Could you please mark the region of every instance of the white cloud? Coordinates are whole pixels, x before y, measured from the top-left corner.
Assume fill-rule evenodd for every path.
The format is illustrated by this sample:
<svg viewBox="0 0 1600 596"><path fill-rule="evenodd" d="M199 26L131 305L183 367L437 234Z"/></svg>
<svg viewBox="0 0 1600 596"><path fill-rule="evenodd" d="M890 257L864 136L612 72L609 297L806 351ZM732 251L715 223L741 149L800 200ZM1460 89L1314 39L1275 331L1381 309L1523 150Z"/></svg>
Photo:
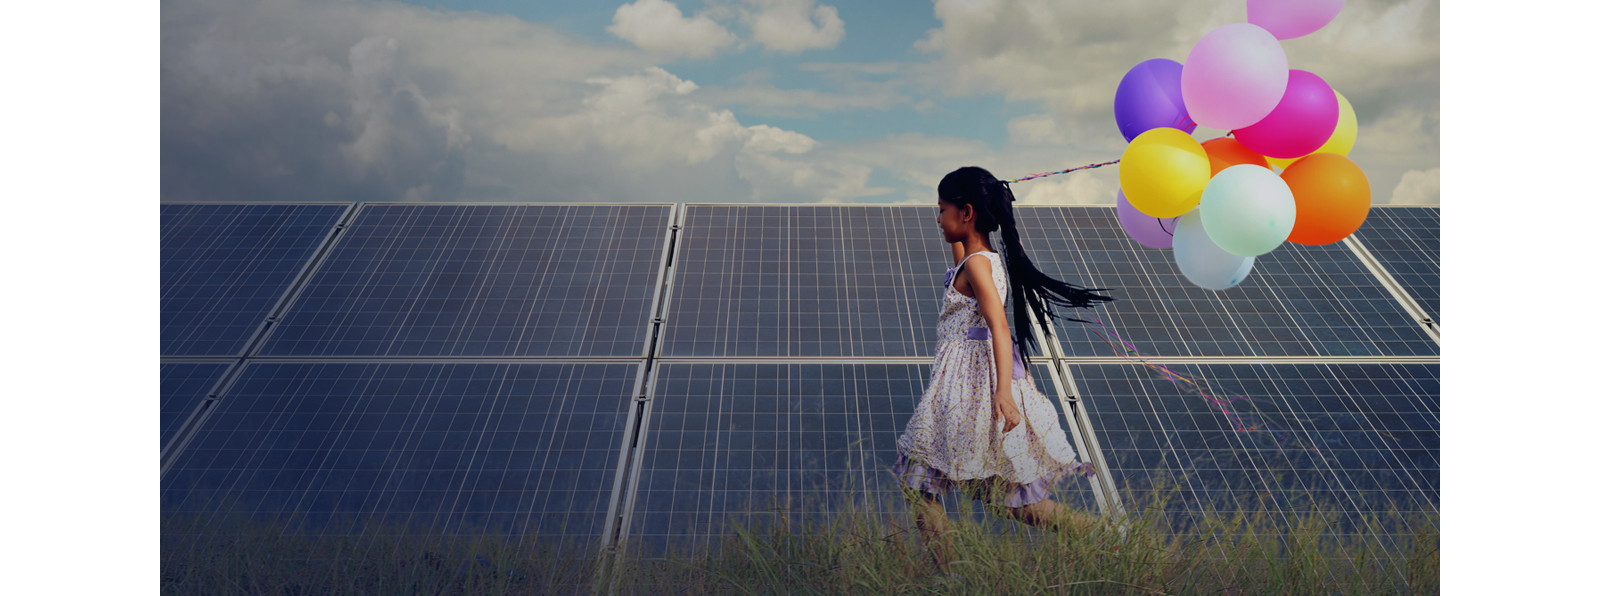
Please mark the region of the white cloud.
<svg viewBox="0 0 1600 596"><path fill-rule="evenodd" d="M1425 205L1438 206L1440 202L1440 168L1436 167L1425 171L1412 170L1405 173L1401 178L1399 184L1395 187L1388 203L1396 205Z"/></svg>
<svg viewBox="0 0 1600 596"><path fill-rule="evenodd" d="M819 5L813 0L745 0L749 7L741 12L741 19L750 28L752 40L763 45L770 50L782 53L795 53L811 49L829 49L837 46L845 36L844 22L839 18L837 9L829 5Z"/></svg>
<svg viewBox="0 0 1600 596"><path fill-rule="evenodd" d="M635 3L620 5L613 17L613 23L607 31L647 51L694 58L705 58L713 55L720 49L734 44L737 40L728 30L704 14L687 19L674 3L663 0L639 0Z"/></svg>

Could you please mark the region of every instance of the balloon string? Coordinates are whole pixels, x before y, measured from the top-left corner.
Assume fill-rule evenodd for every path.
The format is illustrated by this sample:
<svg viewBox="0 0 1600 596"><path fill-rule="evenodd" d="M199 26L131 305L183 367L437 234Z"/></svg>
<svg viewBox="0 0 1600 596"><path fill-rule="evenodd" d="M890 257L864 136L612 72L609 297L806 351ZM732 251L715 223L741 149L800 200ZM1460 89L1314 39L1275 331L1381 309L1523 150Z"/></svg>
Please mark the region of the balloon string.
<svg viewBox="0 0 1600 596"><path fill-rule="evenodd" d="M1120 159L1114 161L1085 165L1058 171L1034 174L1013 180L1005 180L1001 182L1012 183L1026 181L1049 176L1067 173L1080 170L1096 168L1119 163Z"/></svg>
<svg viewBox="0 0 1600 596"><path fill-rule="evenodd" d="M1231 407L1235 401L1257 401L1252 398L1240 396L1217 397L1208 392L1197 382L1181 375L1162 365L1151 363L1138 353L1138 349L1132 343L1118 335L1102 322L1086 317L1087 321L1099 326L1116 339L1120 346L1113 342L1098 330L1089 329L1114 349L1120 357L1131 363L1140 364L1161 374L1164 378L1177 384L1179 388L1199 394L1206 403L1218 409L1237 432L1247 432L1259 430L1269 430L1264 423L1256 422ZM1283 432L1272 432L1273 437L1281 441L1287 438Z"/></svg>

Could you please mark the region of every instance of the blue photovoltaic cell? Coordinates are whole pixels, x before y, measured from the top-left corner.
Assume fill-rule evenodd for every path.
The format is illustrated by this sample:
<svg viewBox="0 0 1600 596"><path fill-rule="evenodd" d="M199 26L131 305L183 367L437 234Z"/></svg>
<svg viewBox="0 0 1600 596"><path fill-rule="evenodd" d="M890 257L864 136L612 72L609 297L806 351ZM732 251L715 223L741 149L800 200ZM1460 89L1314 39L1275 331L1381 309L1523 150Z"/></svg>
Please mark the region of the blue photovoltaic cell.
<svg viewBox="0 0 1600 596"><path fill-rule="evenodd" d="M793 524L804 520L825 524L850 498L872 514L886 515L890 522L915 527L891 470L896 458L896 443L926 386L930 366L906 364L714 364L664 362L660 367L651 403L629 536L649 556L661 556L667 548L696 553L715 546L728 532L725 522L744 520L757 527L776 518L772 505L785 507ZM1073 476L1056 485L1052 498L1087 512L1098 512L1090 484ZM1057 393L1044 363L1032 366L1034 384L1055 402ZM957 492L944 498L947 510L974 505ZM1059 421L1071 437L1064 414Z"/></svg>
<svg viewBox="0 0 1600 596"><path fill-rule="evenodd" d="M644 357L650 326L649 318L669 229L669 205L366 205L265 341L262 356L497 356Z"/></svg>
<svg viewBox="0 0 1600 596"><path fill-rule="evenodd" d="M1354 235L1373 255L1383 267L1435 322L1440 322L1440 209L1436 207L1375 207L1370 210L1366 220Z"/></svg>
<svg viewBox="0 0 1600 596"><path fill-rule="evenodd" d="M328 521L349 518L382 522L390 529L418 535L487 532L598 545L611 495L639 364L291 363L250 363L216 406L162 481L162 507L168 513L208 516L224 507L269 519L293 511L303 515L301 528L322 529Z"/></svg>
<svg viewBox="0 0 1600 596"><path fill-rule="evenodd" d="M833 206L690 205L675 262L675 273L663 328L660 356L669 357L852 357L857 356L932 357L945 270L952 265L950 245L943 241L936 223L937 209L931 205L916 207Z"/></svg>
<svg viewBox="0 0 1600 596"><path fill-rule="evenodd" d="M1056 330L1068 357L1105 357L1119 354L1091 331L1102 327L1063 320L1068 316L1100 321L1148 357L1309 356L1438 356L1439 347L1343 243L1326 246L1303 246L1287 242L1255 260L1251 273L1236 287L1214 292L1193 285L1179 272L1170 250L1149 249L1128 238L1111 207L1030 207L1017 210L1024 245L1033 262L1047 275L1083 286L1107 289L1116 300L1091 310L1057 309Z"/></svg>
<svg viewBox="0 0 1600 596"><path fill-rule="evenodd" d="M163 449L186 418L190 415L229 368L230 363L161 363L160 384L161 400L160 409L161 415L160 440Z"/></svg>
<svg viewBox="0 0 1600 596"><path fill-rule="evenodd" d="M1125 364L1069 365L1112 477L1122 492L1138 502L1149 499L1159 486L1177 489L1168 508L1181 521L1204 505L1223 512L1265 510L1279 514L1301 511L1313 501L1347 532L1363 513L1437 512L1440 493L1440 401L1439 364L1169 364L1169 369L1198 382L1228 407L1229 413L1143 367ZM1399 527L1384 526L1380 534L1401 531Z"/></svg>
<svg viewBox="0 0 1600 596"><path fill-rule="evenodd" d="M242 354L250 339L294 281L349 206L342 205L161 204L161 356L234 356Z"/></svg>

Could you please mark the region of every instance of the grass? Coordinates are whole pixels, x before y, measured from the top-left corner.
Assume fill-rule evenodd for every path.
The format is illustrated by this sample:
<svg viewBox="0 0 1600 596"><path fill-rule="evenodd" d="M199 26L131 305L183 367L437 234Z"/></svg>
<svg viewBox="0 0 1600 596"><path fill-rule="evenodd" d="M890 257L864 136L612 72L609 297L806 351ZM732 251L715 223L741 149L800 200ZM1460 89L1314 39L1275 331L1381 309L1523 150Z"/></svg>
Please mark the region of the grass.
<svg viewBox="0 0 1600 596"><path fill-rule="evenodd" d="M669 552L659 559L639 556L637 545L625 544L617 558L600 557L591 543L550 546L536 538L512 538L488 532L470 532L451 537L408 535L404 529L346 522L339 529L318 534L290 530L294 523L263 523L242 515L164 516L162 540L162 594L520 594L613 592L621 594L918 594L941 593L1070 594L1324 594L1438 593L1439 587L1439 520L1437 514L1374 513L1354 528L1331 529L1314 506L1288 517L1276 512L1200 512L1176 517L1166 496L1140 503L1125 519L1126 537L1109 524L1096 531L1059 534L1025 529L1018 523L976 516L965 509L950 519L953 553L950 575L936 573L908 512L887 516L868 512L856 498L822 522L789 522L804 516L779 514L771 524L740 515L727 518L730 533L720 542L697 553Z"/></svg>

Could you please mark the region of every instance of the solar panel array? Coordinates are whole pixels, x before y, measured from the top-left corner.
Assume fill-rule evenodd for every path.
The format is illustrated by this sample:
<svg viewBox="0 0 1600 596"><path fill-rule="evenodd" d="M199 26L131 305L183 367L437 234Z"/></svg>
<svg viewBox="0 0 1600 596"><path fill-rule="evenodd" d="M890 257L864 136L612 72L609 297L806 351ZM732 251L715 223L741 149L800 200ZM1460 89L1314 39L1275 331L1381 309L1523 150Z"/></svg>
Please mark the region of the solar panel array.
<svg viewBox="0 0 1600 596"><path fill-rule="evenodd" d="M161 204L161 355L165 357L188 356L241 356L249 340L331 232L335 223L350 208L345 205L223 205Z"/></svg>
<svg viewBox="0 0 1600 596"><path fill-rule="evenodd" d="M1025 249L1040 270L1054 277L1094 288L1110 288L1115 301L1085 315L1133 342L1146 357L1235 357L1438 356L1439 348L1356 257L1342 245L1304 246L1288 243L1257 258L1250 274L1237 287L1215 292L1194 286L1181 275L1169 251L1148 248L1131 240L1121 228L1114 210L1095 207L1020 209L1018 217ZM1081 324L1055 321L1067 357L1114 357L1117 352Z"/></svg>
<svg viewBox="0 0 1600 596"><path fill-rule="evenodd" d="M1354 235L1433 321L1440 322L1440 216L1438 207L1373 208L1362 226Z"/></svg>
<svg viewBox="0 0 1600 596"><path fill-rule="evenodd" d="M710 547L742 510L772 521L776 502L792 521L839 510L850 488L870 513L909 516L891 475L895 442L927 383L949 249L938 237L933 206L631 205L216 205L163 205L163 442L183 445L163 457L162 508L203 515L225 502L259 516L298 512L306 524L360 515L425 535L480 527L598 545L634 540L649 553ZM1176 485L1181 506L1294 508L1300 496L1336 501L1343 513L1436 507L1438 499L1438 347L1349 246L1285 246L1261 258L1244 284L1219 293L1194 288L1181 278L1169 254L1128 241L1109 207L1018 207L1026 249L1043 272L1085 286L1111 288L1118 301L1084 313L1105 327L1056 320L1056 358L1036 357L1032 382L1058 403L1079 455L1102 465L1102 481L1064 480L1052 498L1091 512L1117 500L1099 490L1115 486L1135 500L1162 483ZM1437 286L1437 208L1383 208L1360 231L1362 244L1412 296ZM1215 394L1245 396L1255 429L1145 368L1126 363L1092 329L1133 342L1141 355L1196 379Z"/></svg>

